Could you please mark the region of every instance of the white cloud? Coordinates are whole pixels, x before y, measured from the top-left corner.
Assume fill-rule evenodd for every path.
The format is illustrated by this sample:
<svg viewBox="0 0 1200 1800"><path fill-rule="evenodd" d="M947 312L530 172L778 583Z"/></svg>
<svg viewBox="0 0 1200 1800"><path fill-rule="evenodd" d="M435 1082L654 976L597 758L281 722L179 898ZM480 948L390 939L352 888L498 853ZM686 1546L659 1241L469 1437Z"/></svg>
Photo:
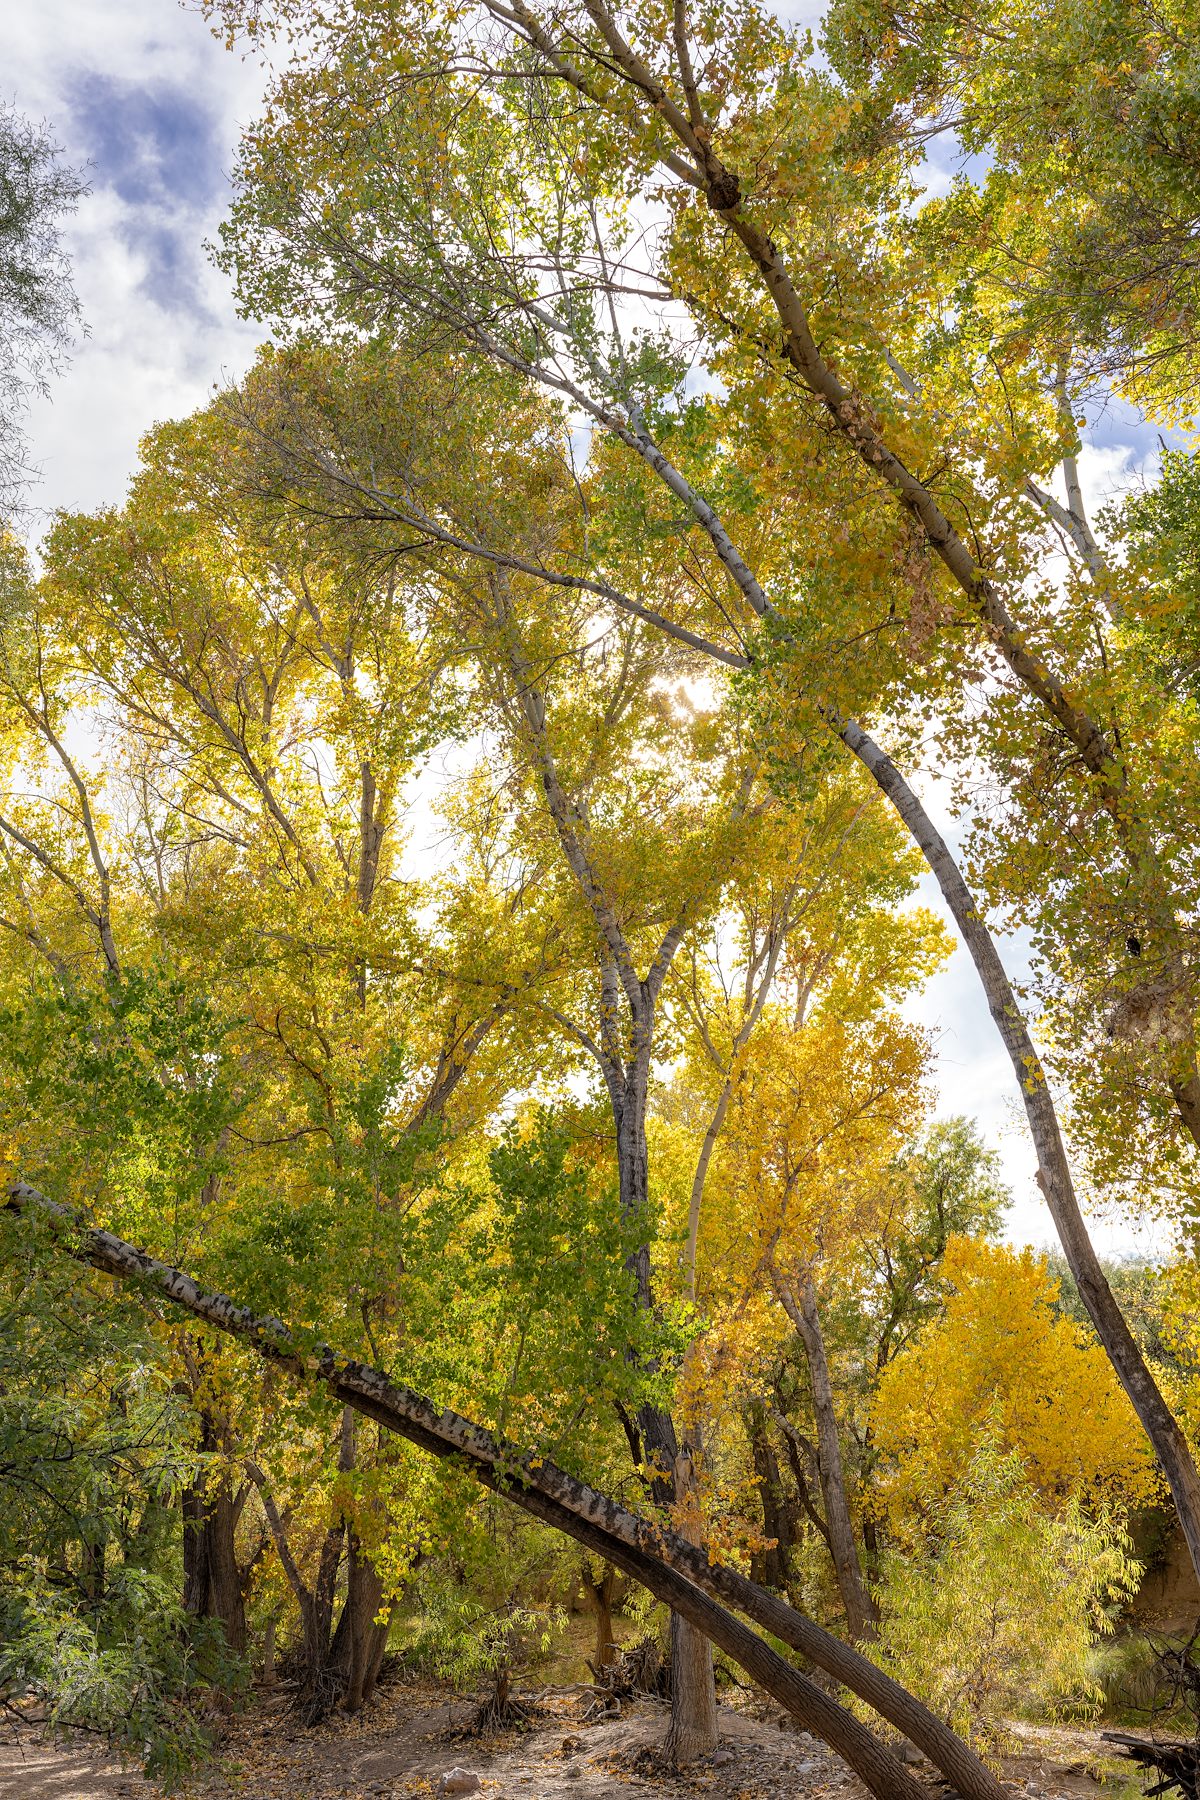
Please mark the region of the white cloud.
<svg viewBox="0 0 1200 1800"><path fill-rule="evenodd" d="M225 211L239 126L254 117L261 92L260 71L224 50L195 12L149 0L41 0L39 6L15 9L6 23L6 98L27 114L47 120L70 162L87 164L92 190L65 231L88 334L48 400L35 402L29 417L30 455L44 476L34 498L41 510L87 508L119 500L135 461L138 439L154 420L185 413L203 402L214 380L245 369L262 331L237 319L229 284L210 265L202 247Z"/></svg>

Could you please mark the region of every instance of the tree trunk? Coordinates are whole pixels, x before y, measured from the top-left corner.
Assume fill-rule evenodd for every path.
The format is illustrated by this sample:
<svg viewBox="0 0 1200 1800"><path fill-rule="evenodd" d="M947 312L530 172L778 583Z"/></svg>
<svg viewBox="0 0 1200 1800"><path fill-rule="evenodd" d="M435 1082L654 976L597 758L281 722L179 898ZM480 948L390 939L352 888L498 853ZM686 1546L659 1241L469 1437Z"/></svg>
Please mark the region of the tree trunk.
<svg viewBox="0 0 1200 1800"><path fill-rule="evenodd" d="M390 1620L373 1625L367 1648L363 1686L364 1703L371 1698L377 1686L388 1644L390 1631Z"/></svg>
<svg viewBox="0 0 1200 1800"><path fill-rule="evenodd" d="M239 1656L246 1650L247 1630L241 1575L236 1558L235 1537L236 1510L229 1471L215 1474L210 1466L203 1467L197 1480L185 1487L182 1494L184 1579L183 1600L185 1610L194 1617L216 1620L222 1626L229 1648ZM220 1444L220 1426L205 1409L200 1412L202 1452L213 1454Z"/></svg>
<svg viewBox="0 0 1200 1800"><path fill-rule="evenodd" d="M718 1743L715 1680L711 1642L693 1622L676 1612L671 1614L670 1635L671 1661L671 1716L664 1748L671 1767L681 1770L716 1749ZM695 1462L700 1446L687 1443L674 1462L674 1499L685 1512L676 1525L681 1535L695 1544L701 1541Z"/></svg>
<svg viewBox="0 0 1200 1800"><path fill-rule="evenodd" d="M383 1598L383 1581L362 1550L357 1535L351 1527L348 1534L347 1591L329 1654L329 1663L344 1682L340 1705L349 1713L357 1712L372 1695L387 1640L388 1624L375 1624Z"/></svg>
<svg viewBox="0 0 1200 1800"><path fill-rule="evenodd" d="M343 1681L331 1665L331 1631L337 1579L347 1529L341 1516L329 1524L322 1542L315 1579L311 1587L306 1584L297 1565L287 1535L286 1527L263 1471L249 1458L244 1468L259 1492L268 1525L288 1583L296 1600L302 1624L303 1650L299 1695L311 1723L317 1721L341 1696ZM344 1468L347 1439L345 1420L348 1407L343 1414L339 1469Z"/></svg>
<svg viewBox="0 0 1200 1800"><path fill-rule="evenodd" d="M595 1645L592 1667L598 1669L614 1662L617 1656L612 1611L617 1572L610 1562L605 1561L600 1581L593 1581L586 1562L582 1572L583 1585L596 1615L596 1628Z"/></svg>
<svg viewBox="0 0 1200 1800"><path fill-rule="evenodd" d="M80 1583L83 1595L90 1606L98 1606L104 1597L106 1549L103 1537L94 1537L84 1534L81 1538L80 1571Z"/></svg>
<svg viewBox="0 0 1200 1800"><path fill-rule="evenodd" d="M870 1730L712 1598L716 1594L845 1685L923 1751L965 1800L1004 1800L1004 1790L965 1742L892 1677L778 1597L717 1562L657 1521L641 1518L544 1458L503 1443L480 1426L327 1346L302 1345L279 1320L259 1317L100 1227L87 1227L71 1210L16 1181L8 1186L6 1206L15 1210L38 1209L60 1222L66 1253L111 1275L154 1289L197 1319L244 1342L301 1381L320 1381L341 1401L430 1454L466 1465L483 1484L599 1557L608 1559L717 1643L799 1721L838 1752L880 1800L928 1800L927 1793Z"/></svg>
<svg viewBox="0 0 1200 1800"><path fill-rule="evenodd" d="M1112 1365L1143 1426L1167 1478L1194 1570L1200 1578L1200 1475L1182 1431L1144 1359L1112 1293L1083 1219L1045 1073L992 938L952 854L914 792L889 757L856 723L841 722L838 732L887 796L924 855L975 965L992 1017L1006 1049L1020 1089L1039 1164L1037 1177L1080 1296Z"/></svg>
<svg viewBox="0 0 1200 1800"><path fill-rule="evenodd" d="M839 1591L852 1639L858 1644L876 1636L877 1614L863 1579L850 1513L830 1374L814 1285L810 1274L805 1274L797 1293L779 1276L776 1283L780 1299L802 1342L808 1364L813 1394L817 1441L817 1461L829 1543Z"/></svg>
<svg viewBox="0 0 1200 1800"><path fill-rule="evenodd" d="M671 1713L665 1748L668 1760L673 1768L682 1769L713 1750L717 1742L716 1696L711 1643L697 1627L676 1611L671 1613Z"/></svg>
<svg viewBox="0 0 1200 1800"><path fill-rule="evenodd" d="M764 1536L768 1541L764 1547L754 1553L751 1564L753 1579L766 1586L788 1593L790 1553L795 1541L795 1520L784 1491L779 1465L768 1434L764 1409L761 1402L754 1402L747 1412L746 1427L751 1447L754 1470L757 1477Z"/></svg>
<svg viewBox="0 0 1200 1800"><path fill-rule="evenodd" d="M298 1598L304 1622L306 1671L301 1692L314 1722L336 1705L351 1713L360 1709L373 1692L386 1646L389 1625L375 1623L383 1598L383 1581L364 1552L354 1523L343 1514L330 1523L324 1540L316 1579L311 1591L305 1588L289 1551L284 1563ZM357 1454L356 1414L348 1404L342 1414L338 1468L344 1476L354 1468ZM338 1572L345 1547L346 1591L335 1628L333 1618ZM268 1520L283 1558L286 1546L282 1523L272 1503L267 1506Z"/></svg>
<svg viewBox="0 0 1200 1800"><path fill-rule="evenodd" d="M671 1713L665 1748L672 1767L681 1768L717 1747L716 1703L711 1644L688 1620L672 1615L670 1627L671 1679ZM648 1157L645 1129L649 1050L647 1042L644 1056L636 1059L626 1081L623 1102L616 1114L621 1203L626 1218L645 1214L648 1197ZM681 1458L674 1423L667 1411L645 1405L637 1413L644 1458L652 1472L651 1488L655 1501L666 1509L687 1498L680 1490L680 1476L691 1468L690 1457ZM649 1312L653 1305L649 1245L643 1242L630 1261L636 1281L639 1307Z"/></svg>
<svg viewBox="0 0 1200 1800"><path fill-rule="evenodd" d="M1181 1068L1171 1077L1170 1088L1180 1116L1195 1144L1200 1148L1200 1074L1197 1070L1195 1054L1190 1054Z"/></svg>

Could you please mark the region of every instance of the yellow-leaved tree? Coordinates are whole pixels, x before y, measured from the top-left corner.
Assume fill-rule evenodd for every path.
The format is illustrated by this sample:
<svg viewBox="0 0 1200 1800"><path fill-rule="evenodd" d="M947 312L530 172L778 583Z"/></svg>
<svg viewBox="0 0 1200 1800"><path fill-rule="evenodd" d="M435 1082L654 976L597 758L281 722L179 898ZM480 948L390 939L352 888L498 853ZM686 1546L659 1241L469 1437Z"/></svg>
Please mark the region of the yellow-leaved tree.
<svg viewBox="0 0 1200 1800"><path fill-rule="evenodd" d="M967 1735L993 1741L1017 1705L1085 1704L1098 1697L1091 1679L1091 1648L1133 1590L1138 1572L1126 1527L1129 1511L1156 1498L1162 1483L1127 1399L1093 1334L1058 1310L1059 1284L1034 1251L958 1236L947 1245L943 1271L947 1292L944 1308L883 1371L875 1401L872 1429L880 1459L876 1500L891 1542L880 1563L880 1659Z"/></svg>
<svg viewBox="0 0 1200 1800"><path fill-rule="evenodd" d="M1101 1347L1089 1331L1055 1311L1059 1285L1034 1251L959 1237L948 1245L943 1270L949 1292L944 1311L883 1372L874 1409L874 1436L881 1457L880 1500L894 1534L903 1541L918 1532L927 1509L952 1490L981 1440L991 1435L1002 1450L1017 1452L1029 1481L1052 1511L1075 1499L1097 1506L1135 1506L1155 1498L1160 1488L1149 1448Z"/></svg>

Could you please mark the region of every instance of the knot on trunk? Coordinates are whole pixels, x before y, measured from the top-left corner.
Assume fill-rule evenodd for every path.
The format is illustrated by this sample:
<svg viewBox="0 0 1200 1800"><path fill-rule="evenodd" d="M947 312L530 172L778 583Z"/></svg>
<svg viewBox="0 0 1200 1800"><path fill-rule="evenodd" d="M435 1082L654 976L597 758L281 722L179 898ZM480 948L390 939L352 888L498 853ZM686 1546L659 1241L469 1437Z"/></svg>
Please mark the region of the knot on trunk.
<svg viewBox="0 0 1200 1800"><path fill-rule="evenodd" d="M1191 1042L1194 1033L1193 1000L1187 972L1176 958L1173 965L1117 995L1109 1007L1104 1022L1106 1034L1111 1040L1131 1044L1182 1046Z"/></svg>
<svg viewBox="0 0 1200 1800"><path fill-rule="evenodd" d="M737 175L730 171L722 168L710 176L706 192L707 203L712 210L719 212L732 210L740 204L741 198L740 184Z"/></svg>

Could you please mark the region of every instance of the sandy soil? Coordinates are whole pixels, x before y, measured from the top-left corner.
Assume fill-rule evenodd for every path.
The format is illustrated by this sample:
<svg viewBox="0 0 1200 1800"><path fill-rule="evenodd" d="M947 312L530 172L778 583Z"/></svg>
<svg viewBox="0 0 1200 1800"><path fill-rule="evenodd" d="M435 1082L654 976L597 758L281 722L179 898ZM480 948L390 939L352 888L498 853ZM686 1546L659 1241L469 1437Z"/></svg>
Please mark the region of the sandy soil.
<svg viewBox="0 0 1200 1800"><path fill-rule="evenodd" d="M577 1697L547 1697L545 1714L532 1729L486 1743L454 1736L471 1709L425 1690L399 1686L385 1690L362 1718L332 1720L317 1730L305 1730L289 1712L285 1696L264 1699L228 1726L217 1760L184 1791L190 1800L396 1800L437 1793L443 1776L458 1768L479 1779L480 1800L744 1800L865 1800L865 1790L839 1759L803 1732L726 1707L721 1708L721 1744L716 1756L680 1777L664 1767L660 1752L666 1721L665 1707L649 1701L627 1705L620 1717L584 1725ZM158 1800L163 1790L87 1747L46 1746L28 1725L17 1732L0 1731L0 1800ZM1004 1771L1017 1797L1046 1800L1098 1800L1127 1783L1093 1731L1039 1732L1027 1727Z"/></svg>
<svg viewBox="0 0 1200 1800"><path fill-rule="evenodd" d="M86 1746L52 1746L42 1743L31 1731L10 1732L7 1727L0 1727L0 1800L132 1800L157 1795L157 1790L134 1772L123 1770L113 1759L88 1750Z"/></svg>

